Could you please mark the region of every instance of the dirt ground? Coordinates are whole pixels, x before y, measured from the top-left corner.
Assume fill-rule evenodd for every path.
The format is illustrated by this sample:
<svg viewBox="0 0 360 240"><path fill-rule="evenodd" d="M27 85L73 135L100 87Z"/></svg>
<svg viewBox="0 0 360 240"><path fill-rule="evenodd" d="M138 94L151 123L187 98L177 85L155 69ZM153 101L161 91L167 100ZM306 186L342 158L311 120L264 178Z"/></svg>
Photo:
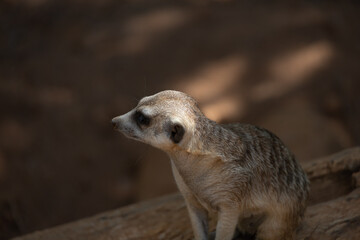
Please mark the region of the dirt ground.
<svg viewBox="0 0 360 240"><path fill-rule="evenodd" d="M166 155L155 149L127 139L112 130L110 122L111 118L130 110L141 97L166 89L186 91L198 100L204 112L209 118L221 122L241 121L262 126L274 131L290 148L302 163L360 143L360 64L360 7L357 1L209 1L135 0L131 1L99 0L2 0L0 6L0 240L63 223L134 202L176 191Z"/></svg>

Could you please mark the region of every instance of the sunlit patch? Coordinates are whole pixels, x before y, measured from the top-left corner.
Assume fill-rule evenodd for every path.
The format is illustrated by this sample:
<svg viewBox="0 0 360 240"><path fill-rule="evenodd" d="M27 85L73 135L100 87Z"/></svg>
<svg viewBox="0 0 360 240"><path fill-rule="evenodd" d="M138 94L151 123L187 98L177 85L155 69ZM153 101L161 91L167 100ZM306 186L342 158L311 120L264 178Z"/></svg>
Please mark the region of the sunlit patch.
<svg viewBox="0 0 360 240"><path fill-rule="evenodd" d="M202 110L205 115L210 119L218 122L224 119L234 118L238 118L241 117L241 116L244 111L243 101L241 101L239 96L235 97L236 96L228 96L219 99L213 103L212 104L208 104L202 107Z"/></svg>
<svg viewBox="0 0 360 240"><path fill-rule="evenodd" d="M309 76L322 67L334 56L334 50L332 45L325 41L320 41L282 56L272 61L269 66L269 80L262 83L254 87L251 94L252 100L261 101L271 97L275 97L293 89L308 80L309 80Z"/></svg>
<svg viewBox="0 0 360 240"><path fill-rule="evenodd" d="M231 94L233 88L238 86L246 70L247 64L243 58L238 56L233 56L213 62L207 64L193 74L184 78L177 80L178 84L175 88L185 92L199 101L202 107L203 112L210 118L216 121L218 121L224 118L229 118L240 115L242 110L241 103L241 99L239 95L233 96Z"/></svg>
<svg viewBox="0 0 360 240"><path fill-rule="evenodd" d="M201 102L210 100L225 94L225 92L233 87L241 78L245 72L246 68L246 63L244 59L237 56L233 56L228 58L209 63L191 75L178 80L179 83L176 89L180 89L190 95L194 97Z"/></svg>
<svg viewBox="0 0 360 240"><path fill-rule="evenodd" d="M136 16L127 21L124 28L125 35L124 33L125 38L120 43L120 52L124 54L132 54L137 53L142 51L160 34L170 30L179 26L185 23L189 18L187 12L183 10L171 8L167 8Z"/></svg>

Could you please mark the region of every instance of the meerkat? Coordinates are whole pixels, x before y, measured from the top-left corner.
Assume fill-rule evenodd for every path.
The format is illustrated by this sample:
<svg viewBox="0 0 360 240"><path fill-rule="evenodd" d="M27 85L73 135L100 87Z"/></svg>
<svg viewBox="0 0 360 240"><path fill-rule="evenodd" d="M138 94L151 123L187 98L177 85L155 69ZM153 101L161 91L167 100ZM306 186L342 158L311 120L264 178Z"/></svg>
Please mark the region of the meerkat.
<svg viewBox="0 0 360 240"><path fill-rule="evenodd" d="M137 106L130 112L112 119L113 127L128 137L149 144L166 152L170 158L174 177L178 187L185 200L196 240L205 240L209 238L208 227L208 219L209 213L215 213L217 217L215 240L231 240L237 231L251 234L260 240L294 240L296 230L304 214L309 190L309 183L306 175L297 160L279 138L269 131L262 128L246 124L219 124L207 118L201 111L196 100L182 92L167 90L141 99Z"/></svg>

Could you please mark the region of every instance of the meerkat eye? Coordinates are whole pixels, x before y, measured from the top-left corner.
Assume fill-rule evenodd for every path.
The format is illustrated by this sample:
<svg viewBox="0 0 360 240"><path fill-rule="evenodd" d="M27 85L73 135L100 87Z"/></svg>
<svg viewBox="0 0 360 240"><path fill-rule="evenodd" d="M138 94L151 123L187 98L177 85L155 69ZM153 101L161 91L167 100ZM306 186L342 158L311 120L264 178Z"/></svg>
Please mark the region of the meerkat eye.
<svg viewBox="0 0 360 240"><path fill-rule="evenodd" d="M138 125L147 126L150 124L150 118L144 115L142 112L138 111L136 113L135 111L134 118L135 121Z"/></svg>

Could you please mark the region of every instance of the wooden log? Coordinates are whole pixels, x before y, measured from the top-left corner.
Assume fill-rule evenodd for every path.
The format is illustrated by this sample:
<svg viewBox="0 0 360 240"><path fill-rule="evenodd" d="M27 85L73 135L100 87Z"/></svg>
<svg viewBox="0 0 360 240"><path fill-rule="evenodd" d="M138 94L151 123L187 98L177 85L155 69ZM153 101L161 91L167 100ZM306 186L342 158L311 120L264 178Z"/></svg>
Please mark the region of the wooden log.
<svg viewBox="0 0 360 240"><path fill-rule="evenodd" d="M360 148L352 148L312 162L304 167L311 181L310 202L306 212L304 221L297 235L297 239L308 240L350 240L360 239ZM15 240L38 240L42 239L53 240L65 240L69 239L84 240L134 240L165 239L185 240L193 238L192 231L184 202L180 194L174 194L149 201L135 204L74 222L15 238Z"/></svg>

